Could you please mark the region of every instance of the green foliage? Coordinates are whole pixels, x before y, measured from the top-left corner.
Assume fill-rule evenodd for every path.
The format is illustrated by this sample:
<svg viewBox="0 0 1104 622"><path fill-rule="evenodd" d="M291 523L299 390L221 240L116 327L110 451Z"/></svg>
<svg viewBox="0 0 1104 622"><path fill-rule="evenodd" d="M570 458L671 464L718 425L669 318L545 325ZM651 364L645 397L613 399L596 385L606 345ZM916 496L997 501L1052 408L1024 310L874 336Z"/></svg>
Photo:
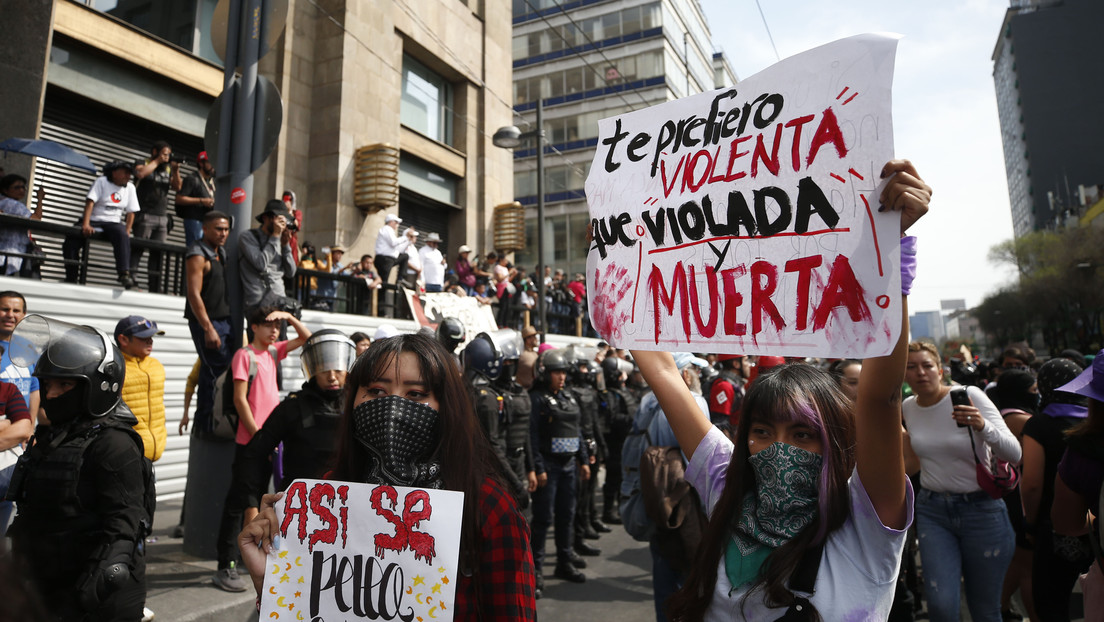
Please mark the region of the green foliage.
<svg viewBox="0 0 1104 622"><path fill-rule="evenodd" d="M990 261L1014 266L1021 276L1018 283L987 297L975 311L980 326L1002 345L1017 340L1029 340L1034 331L1042 332L1048 348L1055 350L1072 347L1085 351L1096 351L1101 341L1101 322L1104 317L1104 245L1100 244L1099 234L1086 226L1055 231L1041 231L1003 242L993 247L989 254Z"/></svg>

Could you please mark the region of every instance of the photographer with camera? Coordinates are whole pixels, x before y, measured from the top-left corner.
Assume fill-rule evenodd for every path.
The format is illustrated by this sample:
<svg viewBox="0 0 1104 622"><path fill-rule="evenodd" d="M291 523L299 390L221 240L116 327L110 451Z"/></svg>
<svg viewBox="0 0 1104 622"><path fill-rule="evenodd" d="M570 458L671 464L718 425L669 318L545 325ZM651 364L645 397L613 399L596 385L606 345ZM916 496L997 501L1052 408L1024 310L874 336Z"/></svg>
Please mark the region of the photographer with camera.
<svg viewBox="0 0 1104 622"><path fill-rule="evenodd" d="M153 144L149 159L135 162L134 168L140 212L136 214L133 233L134 237L162 242L166 241L171 225L168 204L169 190L180 191L182 184L179 167L182 159L174 156L171 145L164 141L158 141ZM161 277L162 253L151 249L148 266L148 283L150 293L161 293ZM136 275L144 250L141 246L134 248L130 257L130 273Z"/></svg>

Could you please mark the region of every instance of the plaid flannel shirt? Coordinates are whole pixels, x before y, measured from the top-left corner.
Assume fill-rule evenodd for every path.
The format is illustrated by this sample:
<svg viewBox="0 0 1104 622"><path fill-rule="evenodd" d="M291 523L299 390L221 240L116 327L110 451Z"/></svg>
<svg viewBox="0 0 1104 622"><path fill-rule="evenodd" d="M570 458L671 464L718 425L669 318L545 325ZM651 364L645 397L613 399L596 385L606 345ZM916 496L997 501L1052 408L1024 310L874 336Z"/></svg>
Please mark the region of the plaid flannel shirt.
<svg viewBox="0 0 1104 622"><path fill-rule="evenodd" d="M487 478L479 490L479 512L481 519L481 549L479 557L479 594L475 593L472 578L461 575L457 587L454 620L536 620L535 585L535 574L530 545L530 533L528 523L519 510L512 496L493 480Z"/></svg>

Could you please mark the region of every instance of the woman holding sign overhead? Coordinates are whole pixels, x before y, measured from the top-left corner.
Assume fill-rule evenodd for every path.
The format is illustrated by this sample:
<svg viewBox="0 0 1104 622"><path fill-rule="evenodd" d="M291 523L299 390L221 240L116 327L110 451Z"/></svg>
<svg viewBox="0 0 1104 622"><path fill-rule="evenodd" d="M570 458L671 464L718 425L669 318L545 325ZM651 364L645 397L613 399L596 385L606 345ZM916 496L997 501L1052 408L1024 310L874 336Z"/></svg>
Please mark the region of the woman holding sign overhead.
<svg viewBox="0 0 1104 622"><path fill-rule="evenodd" d="M327 479L464 492L456 597L453 607L454 620L535 620L534 576L528 526L496 469L494 453L484 435L480 433L455 357L432 338L421 334L406 334L376 341L358 359L347 376L345 408L338 426L338 443L334 468ZM262 587L267 552L280 529L273 507L280 495L265 495L259 516L245 527L239 538L243 559L259 593Z"/></svg>
<svg viewBox="0 0 1104 622"><path fill-rule="evenodd" d="M749 619L885 620L889 613L907 530L912 518L910 485L904 471L900 417L901 391L907 343L907 305L903 305L901 334L890 355L864 360L855 402L850 401L830 374L803 364L783 365L769 375L760 377L745 398L735 443L696 414L698 410L669 353L637 351L632 355L658 399L689 461L686 476L704 500L710 519L699 549L699 559L683 589L668 602L669 618L684 621ZM908 161L894 159L882 169L882 178L891 178L881 198L884 207L901 212L901 234L928 210L931 191ZM902 241L902 290L907 295L914 271L915 241L908 237Z"/></svg>

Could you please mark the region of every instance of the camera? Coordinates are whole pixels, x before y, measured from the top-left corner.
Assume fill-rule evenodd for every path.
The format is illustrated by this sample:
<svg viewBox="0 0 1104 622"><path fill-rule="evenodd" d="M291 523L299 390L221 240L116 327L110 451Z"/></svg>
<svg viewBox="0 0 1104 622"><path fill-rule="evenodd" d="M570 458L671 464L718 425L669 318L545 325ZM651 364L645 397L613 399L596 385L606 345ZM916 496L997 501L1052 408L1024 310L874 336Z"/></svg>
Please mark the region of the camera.
<svg viewBox="0 0 1104 622"><path fill-rule="evenodd" d="M175 154L171 154L169 159L170 163L183 164L188 161L184 158Z"/></svg>

